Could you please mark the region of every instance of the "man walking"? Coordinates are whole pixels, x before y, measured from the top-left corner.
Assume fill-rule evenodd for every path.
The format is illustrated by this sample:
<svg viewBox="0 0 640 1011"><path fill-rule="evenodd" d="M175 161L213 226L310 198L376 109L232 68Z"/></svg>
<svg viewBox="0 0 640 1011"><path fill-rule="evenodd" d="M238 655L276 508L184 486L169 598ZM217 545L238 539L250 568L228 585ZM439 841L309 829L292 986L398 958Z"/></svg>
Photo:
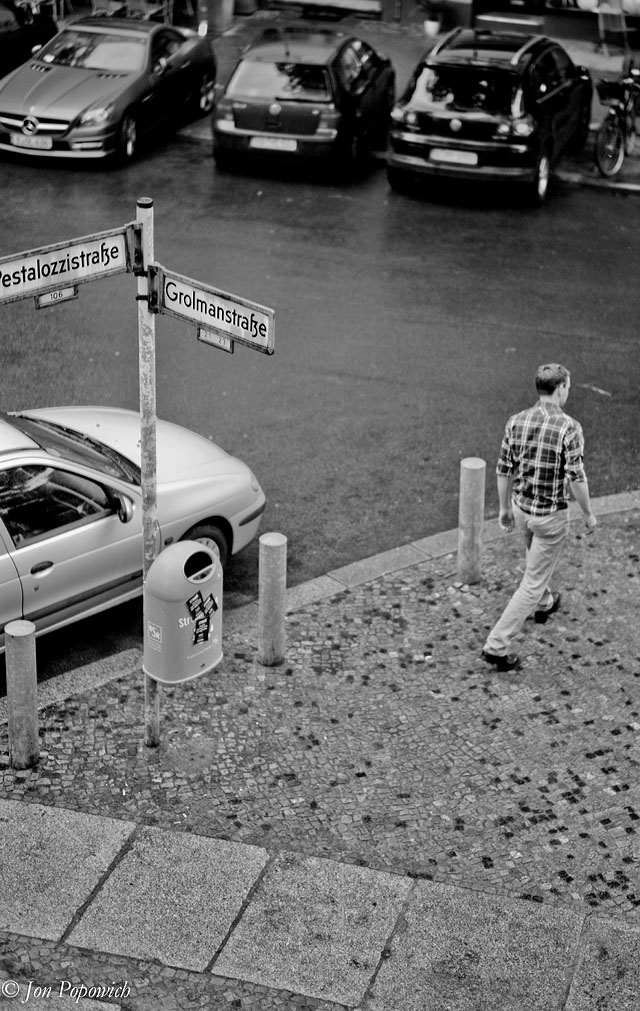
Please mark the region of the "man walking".
<svg viewBox="0 0 640 1011"><path fill-rule="evenodd" d="M597 521L592 511L587 480L583 464L584 443L581 425L563 411L570 388L570 373L561 364L546 364L538 368L535 379L539 400L535 406L511 416L506 426L496 470L499 501L499 523L502 530L510 531L516 526L524 536L526 555L525 571L521 582L487 639L481 654L482 658L503 672L519 667L520 657L508 652L511 641L532 611L537 622L544 623L560 606L560 594L551 591L550 582L569 529L568 499L570 495L577 501L583 513L588 532L595 528Z"/></svg>

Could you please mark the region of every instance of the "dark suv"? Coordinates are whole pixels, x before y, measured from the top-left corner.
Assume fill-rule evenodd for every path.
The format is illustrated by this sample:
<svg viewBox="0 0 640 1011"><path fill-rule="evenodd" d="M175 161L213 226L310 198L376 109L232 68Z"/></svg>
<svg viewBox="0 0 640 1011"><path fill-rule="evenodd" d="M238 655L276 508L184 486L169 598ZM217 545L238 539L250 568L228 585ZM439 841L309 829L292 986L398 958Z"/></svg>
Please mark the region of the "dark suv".
<svg viewBox="0 0 640 1011"><path fill-rule="evenodd" d="M463 179L516 181L525 185L533 202L541 203L546 196L550 170L566 149L582 147L588 138L593 90L589 70L575 65L562 47L546 37L496 33L480 30L456 29L442 38L418 64L404 93L392 111L387 179L394 189L400 189L410 175L435 176Z"/></svg>
<svg viewBox="0 0 640 1011"><path fill-rule="evenodd" d="M379 135L384 149L390 112L395 100L395 74L390 61L361 39L330 30L284 26L267 29L244 53L213 113L213 154L219 168L230 167L242 160L274 158L283 160L302 159L333 161L342 166L356 166L365 148Z"/></svg>

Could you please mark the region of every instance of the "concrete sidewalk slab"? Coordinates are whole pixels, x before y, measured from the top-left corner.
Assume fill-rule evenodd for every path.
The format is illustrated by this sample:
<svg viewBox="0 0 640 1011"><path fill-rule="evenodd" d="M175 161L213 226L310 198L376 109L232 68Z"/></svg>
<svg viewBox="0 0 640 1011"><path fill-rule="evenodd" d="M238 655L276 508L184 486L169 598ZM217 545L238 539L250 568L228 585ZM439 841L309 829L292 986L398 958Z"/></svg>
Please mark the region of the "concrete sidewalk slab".
<svg viewBox="0 0 640 1011"><path fill-rule="evenodd" d="M567 972L576 957L583 917L569 911L513 900L507 900L436 883L420 882L410 900L401 929L396 932L366 1005L367 1011L423 1011L434 1008L440 1011L476 1011L491 1008L495 1011L557 1011L563 1007L568 986Z"/></svg>
<svg viewBox="0 0 640 1011"><path fill-rule="evenodd" d="M70 944L137 958L157 959L167 965L198 971L204 970L229 931L247 896L268 861L265 849L190 834L143 828L122 860L69 936Z"/></svg>
<svg viewBox="0 0 640 1011"><path fill-rule="evenodd" d="M0 928L33 937L55 940L61 939L77 912L89 898L135 828L133 823L68 810L0 799L0 833L2 837L2 860L0 864Z"/></svg>
<svg viewBox="0 0 640 1011"><path fill-rule="evenodd" d="M352 1006L362 999L411 887L411 881L402 877L320 858L303 858L293 853L282 853L268 870L250 905L212 968L215 973Z"/></svg>
<svg viewBox="0 0 640 1011"><path fill-rule="evenodd" d="M579 962L576 969L565 1011L637 1011L640 1006L640 925L635 926L606 918L589 918L582 938Z"/></svg>

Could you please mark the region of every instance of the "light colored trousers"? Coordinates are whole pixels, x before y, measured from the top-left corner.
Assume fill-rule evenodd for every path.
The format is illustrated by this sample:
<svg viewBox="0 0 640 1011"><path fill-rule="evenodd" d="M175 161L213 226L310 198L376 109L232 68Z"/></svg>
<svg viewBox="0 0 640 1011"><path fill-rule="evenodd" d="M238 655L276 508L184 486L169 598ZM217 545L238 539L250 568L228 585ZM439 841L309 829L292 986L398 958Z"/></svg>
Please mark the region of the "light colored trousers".
<svg viewBox="0 0 640 1011"><path fill-rule="evenodd" d="M551 606L553 600L550 588L550 582L569 530L569 509L560 510L545 516L536 517L524 512L512 503L515 527L524 537L526 552L525 571L520 584L514 593L500 618L488 636L484 648L487 652L498 655L506 654L512 639L520 630L527 617L536 609Z"/></svg>

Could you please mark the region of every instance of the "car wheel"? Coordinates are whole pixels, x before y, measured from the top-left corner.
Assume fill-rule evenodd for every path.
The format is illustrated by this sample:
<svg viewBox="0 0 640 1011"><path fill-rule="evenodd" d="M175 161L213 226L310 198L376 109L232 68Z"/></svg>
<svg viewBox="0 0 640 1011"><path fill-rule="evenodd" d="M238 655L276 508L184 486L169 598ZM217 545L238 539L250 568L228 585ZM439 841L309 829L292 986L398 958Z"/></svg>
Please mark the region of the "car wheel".
<svg viewBox="0 0 640 1011"><path fill-rule="evenodd" d="M379 146L384 149L387 145L390 116L392 110L395 104L395 87L394 83L390 82L381 109L379 120L377 124L374 139Z"/></svg>
<svg viewBox="0 0 640 1011"><path fill-rule="evenodd" d="M134 158L137 151L137 125L135 116L132 111L127 111L123 116L118 130L117 151L117 156L119 161L124 164L131 162Z"/></svg>
<svg viewBox="0 0 640 1011"><path fill-rule="evenodd" d="M222 173L230 172L233 171L235 163L233 156L228 153L214 149L213 156L217 170Z"/></svg>
<svg viewBox="0 0 640 1011"><path fill-rule="evenodd" d="M546 152L542 152L538 159L536 167L535 177L530 186L529 194L531 202L534 206L538 206L545 202L547 194L550 176L550 161L549 156Z"/></svg>
<svg viewBox="0 0 640 1011"><path fill-rule="evenodd" d="M217 550L219 554L222 567L225 567L228 559L229 551L229 547L226 536L215 524L204 523L195 526L186 532L180 540L193 540L201 543L212 550Z"/></svg>
<svg viewBox="0 0 640 1011"><path fill-rule="evenodd" d="M390 188L397 193L405 193L407 189L407 181L405 173L392 168L387 168L387 178Z"/></svg>
<svg viewBox="0 0 640 1011"><path fill-rule="evenodd" d="M572 150L579 151L585 147L588 139L590 130L591 114L590 104L585 104L581 110L580 121L571 145Z"/></svg>
<svg viewBox="0 0 640 1011"><path fill-rule="evenodd" d="M338 152L336 168L339 176L344 176L348 178L354 176L361 167L363 162L363 143L362 139L357 133L343 137Z"/></svg>
<svg viewBox="0 0 640 1011"><path fill-rule="evenodd" d="M204 72L201 76L194 95L194 114L201 117L210 113L213 109L215 102L215 76L208 72Z"/></svg>

